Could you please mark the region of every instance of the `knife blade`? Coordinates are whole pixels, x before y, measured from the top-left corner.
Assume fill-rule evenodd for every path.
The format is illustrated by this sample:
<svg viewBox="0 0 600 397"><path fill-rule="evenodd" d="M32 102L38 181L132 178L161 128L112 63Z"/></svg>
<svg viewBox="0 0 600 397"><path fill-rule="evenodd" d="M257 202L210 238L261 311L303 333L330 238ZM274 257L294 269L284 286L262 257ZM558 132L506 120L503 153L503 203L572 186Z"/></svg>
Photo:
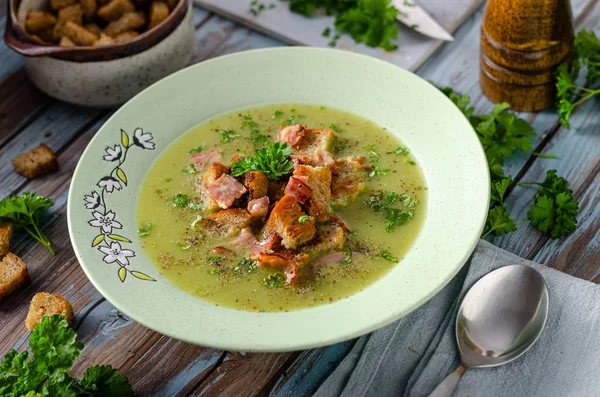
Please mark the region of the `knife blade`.
<svg viewBox="0 0 600 397"><path fill-rule="evenodd" d="M392 0L392 4L397 8L399 12L397 18L401 22L409 27L426 36L441 40L449 41L453 41L453 36L442 27L425 11L412 0Z"/></svg>

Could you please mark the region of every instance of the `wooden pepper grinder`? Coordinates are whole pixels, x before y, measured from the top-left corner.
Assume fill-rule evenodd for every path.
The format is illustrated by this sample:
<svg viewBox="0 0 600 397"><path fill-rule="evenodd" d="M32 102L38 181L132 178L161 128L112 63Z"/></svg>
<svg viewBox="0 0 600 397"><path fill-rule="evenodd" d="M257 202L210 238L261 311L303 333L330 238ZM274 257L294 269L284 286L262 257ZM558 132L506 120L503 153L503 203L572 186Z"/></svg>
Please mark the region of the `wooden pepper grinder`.
<svg viewBox="0 0 600 397"><path fill-rule="evenodd" d="M480 38L480 82L483 93L495 103L506 102L510 103L512 108L521 111L537 111L553 106L556 92L554 80L554 73L558 65L565 60L570 60L574 53L572 13L569 0L488 0L483 16Z"/></svg>

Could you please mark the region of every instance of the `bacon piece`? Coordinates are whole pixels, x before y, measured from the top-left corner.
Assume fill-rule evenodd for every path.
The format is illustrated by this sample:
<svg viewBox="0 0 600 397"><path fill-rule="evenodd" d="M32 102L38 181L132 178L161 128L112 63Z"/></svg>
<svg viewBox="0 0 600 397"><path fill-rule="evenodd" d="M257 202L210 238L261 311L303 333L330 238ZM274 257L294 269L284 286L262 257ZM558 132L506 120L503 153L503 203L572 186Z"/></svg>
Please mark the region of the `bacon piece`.
<svg viewBox="0 0 600 397"><path fill-rule="evenodd" d="M272 249L278 238L278 237L274 232L262 240L255 242L252 247L249 254L249 258L255 260L259 258L265 251Z"/></svg>
<svg viewBox="0 0 600 397"><path fill-rule="evenodd" d="M226 209L232 206L236 199L240 198L247 190L244 186L233 177L228 174L223 174L213 183L205 187L205 189L211 197L222 209Z"/></svg>
<svg viewBox="0 0 600 397"><path fill-rule="evenodd" d="M313 159L312 165L315 166L324 166L329 168L334 167L335 163L335 160L332 154L328 151L322 148L320 148L315 152L315 156Z"/></svg>
<svg viewBox="0 0 600 397"><path fill-rule="evenodd" d="M308 255L304 253L295 253L294 251L286 250L278 252L273 252L269 254L264 253L260 254L257 260L260 267L275 267L283 270L289 284L294 284L297 282L299 274L299 267L307 263L309 259Z"/></svg>
<svg viewBox="0 0 600 397"><path fill-rule="evenodd" d="M269 205L270 201L268 195L260 198L251 200L248 204L247 209L251 215L259 217L262 216L266 216L269 210Z"/></svg>
<svg viewBox="0 0 600 397"><path fill-rule="evenodd" d="M313 263L313 266L317 266L322 265L333 263L339 263L344 260L346 255L345 252L335 252L324 256L319 259ZM363 254L356 252L352 252L351 257L352 260L360 258Z"/></svg>
<svg viewBox="0 0 600 397"><path fill-rule="evenodd" d="M246 228L241 229L240 233L234 238L232 239L232 243L239 246L248 246L253 244L257 241L254 235L249 227L244 227Z"/></svg>
<svg viewBox="0 0 600 397"><path fill-rule="evenodd" d="M330 220L337 223L345 232L352 232L352 230L350 228L342 218L335 214L333 214L330 216Z"/></svg>
<svg viewBox="0 0 600 397"><path fill-rule="evenodd" d="M288 194L294 198L298 203L304 204L312 194L312 190L299 178L292 176L289 180L285 190Z"/></svg>
<svg viewBox="0 0 600 397"><path fill-rule="evenodd" d="M218 246L214 248L213 249L213 253L218 254L222 254L226 255L235 256L235 252L222 246Z"/></svg>
<svg viewBox="0 0 600 397"><path fill-rule="evenodd" d="M297 124L295 125L285 126L281 126L278 135L278 140L285 143L289 144L293 147L297 147L300 142L304 136L306 127L307 125Z"/></svg>
<svg viewBox="0 0 600 397"><path fill-rule="evenodd" d="M206 151L198 153L191 154L190 158L195 167L197 171L202 171L208 168L212 163L217 162L222 162L223 158L223 152L218 150L212 150L210 151Z"/></svg>

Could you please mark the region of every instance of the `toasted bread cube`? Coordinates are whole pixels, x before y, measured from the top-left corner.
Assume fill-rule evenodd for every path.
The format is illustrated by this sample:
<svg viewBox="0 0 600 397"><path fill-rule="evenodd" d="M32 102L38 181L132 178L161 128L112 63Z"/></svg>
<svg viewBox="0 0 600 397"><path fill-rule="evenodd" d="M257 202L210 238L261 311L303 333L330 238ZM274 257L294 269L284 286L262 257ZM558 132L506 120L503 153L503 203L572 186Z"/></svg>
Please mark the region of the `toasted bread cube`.
<svg viewBox="0 0 600 397"><path fill-rule="evenodd" d="M25 27L29 33L37 33L46 29L53 27L57 20L55 16L48 12L42 11L35 11L29 10L25 22Z"/></svg>
<svg viewBox="0 0 600 397"><path fill-rule="evenodd" d="M268 190L269 180L266 174L257 170L252 172L246 172L243 176L243 185L247 188L249 200L260 198L266 196Z"/></svg>
<svg viewBox="0 0 600 397"><path fill-rule="evenodd" d="M67 47L73 47L77 45L70 39L67 36L63 36L60 41L59 44L60 46Z"/></svg>
<svg viewBox="0 0 600 397"><path fill-rule="evenodd" d="M114 44L116 41L114 39L102 32L101 34L100 32L100 38L94 42L95 47L96 46Z"/></svg>
<svg viewBox="0 0 600 397"><path fill-rule="evenodd" d="M98 17L108 22L118 20L124 13L134 11L135 7L133 3L129 0L111 0L109 3L103 6L99 9L97 13Z"/></svg>
<svg viewBox="0 0 600 397"><path fill-rule="evenodd" d="M53 25L39 32L31 37L36 36L38 41L39 40L45 43L53 43L57 42L54 36L54 29L56 25Z"/></svg>
<svg viewBox="0 0 600 397"><path fill-rule="evenodd" d="M29 281L29 277L26 264L18 257L12 253L9 252L0 263L0 301L2 300L24 285Z"/></svg>
<svg viewBox="0 0 600 397"><path fill-rule="evenodd" d="M325 128L323 129L306 129L303 137L294 149L294 154L302 156L307 156L314 159L321 150L329 150L335 138L335 133L330 128Z"/></svg>
<svg viewBox="0 0 600 397"><path fill-rule="evenodd" d="M199 227L216 236L227 237L232 237L238 235L243 228L248 226L253 222L254 218L246 209L240 208L234 208L217 212L199 222L196 227Z"/></svg>
<svg viewBox="0 0 600 397"><path fill-rule="evenodd" d="M366 187L365 182L365 175L364 168L362 164L363 157L356 158L350 157L342 159L337 159L335 163L331 186L331 197L334 205L344 206L355 199Z"/></svg>
<svg viewBox="0 0 600 397"><path fill-rule="evenodd" d="M80 3L82 7L84 19L87 21L93 21L96 15L97 7L98 9L97 1L95 0L79 0Z"/></svg>
<svg viewBox="0 0 600 397"><path fill-rule="evenodd" d="M224 174L230 174L230 169L221 163L217 162L213 162L207 171L198 178L198 182L201 205L204 213L213 213L220 210L218 203L209 195L205 188L207 186L212 184Z"/></svg>
<svg viewBox="0 0 600 397"><path fill-rule="evenodd" d="M311 241L302 247L301 250L309 254L313 260L334 251L340 251L343 247L346 239L344 231L338 224L329 224L328 225L318 230L315 239Z"/></svg>
<svg viewBox="0 0 600 397"><path fill-rule="evenodd" d="M13 231L13 225L10 223L2 223L0 226L0 259L4 258L10 251L12 243Z"/></svg>
<svg viewBox="0 0 600 397"><path fill-rule="evenodd" d="M273 203L278 200L284 197L286 193L285 190L287 182L283 181L279 181L269 180L268 183L268 187L267 194L269 198L271 203Z"/></svg>
<svg viewBox="0 0 600 397"><path fill-rule="evenodd" d="M66 22L71 21L81 25L83 17L83 12L82 8L80 4L74 4L61 9L58 14L58 19L56 24L55 24L53 33L54 35L54 39L58 41L64 36L63 29Z"/></svg>
<svg viewBox="0 0 600 397"><path fill-rule="evenodd" d="M113 38L115 42L119 43L131 41L132 40L139 35L139 33L131 30L120 33Z"/></svg>
<svg viewBox="0 0 600 397"><path fill-rule="evenodd" d="M31 300L29 311L25 322L27 330L33 331L37 324L41 323L43 317L58 314L65 317L69 325L71 324L74 316L72 304L60 295L51 294L43 292L37 292Z"/></svg>
<svg viewBox="0 0 600 397"><path fill-rule="evenodd" d="M50 5L52 9L57 11L68 6L72 5L76 3L76 0L50 0Z"/></svg>
<svg viewBox="0 0 600 397"><path fill-rule="evenodd" d="M84 27L89 31L95 34L100 37L102 33L102 29L95 23L89 23L84 25Z"/></svg>
<svg viewBox="0 0 600 397"><path fill-rule="evenodd" d="M332 174L328 167L314 167L307 165L299 165L295 168L293 176L297 176L302 177L308 187L312 190L312 194L309 199L308 208L309 215L313 216L318 221L322 222L327 220L331 211L330 207L331 193L331 186Z"/></svg>
<svg viewBox="0 0 600 397"><path fill-rule="evenodd" d="M314 237L316 231L313 221L309 220L303 223L298 222L301 217L306 215L293 197L286 194L282 199L278 201L272 211L267 224L268 229L277 233L282 239L282 245L287 248L294 249L309 241Z"/></svg>
<svg viewBox="0 0 600 397"><path fill-rule="evenodd" d="M169 7L165 2L161 1L153 1L150 9L149 16L148 29L151 29L159 24L168 17L169 13Z"/></svg>
<svg viewBox="0 0 600 397"><path fill-rule="evenodd" d="M78 45L85 46L89 46L93 45L98 38L98 36L79 25L69 20L65 25L63 29L64 34L63 38L68 37L73 42Z"/></svg>
<svg viewBox="0 0 600 397"><path fill-rule="evenodd" d="M130 30L134 30L140 28L144 26L146 21L144 14L141 12L126 12L118 19L109 23L105 28L104 31L107 35L114 37L122 33Z"/></svg>
<svg viewBox="0 0 600 397"><path fill-rule="evenodd" d="M16 172L30 179L53 172L58 171L58 163L55 155L53 151L42 143L39 147L32 149L25 153L18 156L11 161Z"/></svg>

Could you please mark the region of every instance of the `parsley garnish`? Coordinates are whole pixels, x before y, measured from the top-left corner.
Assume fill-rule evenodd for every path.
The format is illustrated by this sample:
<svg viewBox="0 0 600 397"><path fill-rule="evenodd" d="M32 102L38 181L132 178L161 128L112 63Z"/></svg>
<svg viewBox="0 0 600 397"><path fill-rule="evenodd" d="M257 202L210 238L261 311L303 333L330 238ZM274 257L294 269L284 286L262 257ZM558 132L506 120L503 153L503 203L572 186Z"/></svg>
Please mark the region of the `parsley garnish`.
<svg viewBox="0 0 600 397"><path fill-rule="evenodd" d="M235 274L248 273L246 274L252 273L258 269L258 262L250 259L246 257L244 257L231 271Z"/></svg>
<svg viewBox="0 0 600 397"><path fill-rule="evenodd" d="M173 206L181 208L187 207L190 202L190 200L188 196L184 194L178 194L172 197Z"/></svg>
<svg viewBox="0 0 600 397"><path fill-rule="evenodd" d="M248 139L249 141L258 146L265 146L271 141L270 137L261 133L259 129L259 124L253 120L251 116L247 115L243 115L242 118L243 118L242 127L246 127L251 129L250 135ZM278 111L274 112L277 113Z"/></svg>
<svg viewBox="0 0 600 397"><path fill-rule="evenodd" d="M390 251L386 250L382 250L384 251L381 251L380 255L385 259L392 262L398 262L398 258L392 255Z"/></svg>
<svg viewBox="0 0 600 397"><path fill-rule="evenodd" d="M276 110L274 114L270 117L273 119L274 119L278 118L284 114L283 111L280 110Z"/></svg>
<svg viewBox="0 0 600 397"><path fill-rule="evenodd" d="M233 140L239 137L239 134L235 133L235 131L231 130L221 130L217 132L221 135L220 143L223 144L228 143Z"/></svg>
<svg viewBox="0 0 600 397"><path fill-rule="evenodd" d="M509 187L513 182L512 177L509 176L498 181L493 182L491 186L491 200L495 201L502 204L507 191Z"/></svg>
<svg viewBox="0 0 600 397"><path fill-rule="evenodd" d="M370 177L386 175L390 172L390 169L386 169L380 168L379 163L379 155L375 146L374 145L370 145L363 148L368 151L371 164L371 170L367 175Z"/></svg>
<svg viewBox="0 0 600 397"><path fill-rule="evenodd" d="M332 123L333 124L330 124L329 128L336 132L336 133L340 133L342 132L341 128L336 125Z"/></svg>
<svg viewBox="0 0 600 397"><path fill-rule="evenodd" d="M191 244L183 245L182 243L178 242L177 241L177 246L183 250L189 250L192 246Z"/></svg>
<svg viewBox="0 0 600 397"><path fill-rule="evenodd" d="M293 167L293 162L287 158L292 154L292 149L290 145L281 142L277 142L268 146L254 150L254 156L243 157L241 161L231 164L232 171L231 175L235 177L240 176L247 172L254 171L260 171L265 173L270 179L275 180L289 173Z"/></svg>
<svg viewBox="0 0 600 397"><path fill-rule="evenodd" d="M372 208L374 212L385 212L385 230L389 233L393 232L397 226L403 225L414 217L414 209L418 203L418 200L406 194L398 194L394 192L390 192L386 193L381 193L370 195L364 202L364 204Z"/></svg>
<svg viewBox="0 0 600 397"><path fill-rule="evenodd" d="M0 201L0 221L7 221L13 223L15 229L23 229L49 250L53 256L55 253L50 241L40 229L39 218L46 210L54 204L53 200L31 192L26 192L18 196L10 196Z"/></svg>
<svg viewBox="0 0 600 397"><path fill-rule="evenodd" d="M394 154L402 156L407 156L410 154L410 150L408 148L404 147L397 147L393 152Z"/></svg>
<svg viewBox="0 0 600 397"><path fill-rule="evenodd" d="M153 226L150 222L146 223L139 228L138 229L138 236L141 237L145 237L149 235L151 231Z"/></svg>
<svg viewBox="0 0 600 397"><path fill-rule="evenodd" d="M306 215L305 215L298 217L298 222L301 224L303 224L307 222L309 219L310 221L310 217Z"/></svg>
<svg viewBox="0 0 600 397"><path fill-rule="evenodd" d="M545 179L542 183L530 182L526 182L520 183L520 185L531 184L539 185L540 189L534 198L534 202L531 206L528 216L534 226L543 233L555 239L569 234L574 230L577 223L576 217L579 207L577 200L574 199L572 190L567 188L568 181L561 177L556 177L557 170L549 170Z"/></svg>
<svg viewBox="0 0 600 397"><path fill-rule="evenodd" d="M77 336L74 330L68 327L67 320L62 316L56 314L50 317L46 315L36 327L28 339L32 355L25 351L19 354L13 348L8 352L0 365L0 393L4 396L41 396L40 391L49 396L75 396L79 395L98 396L121 396L125 397L134 396L127 378L119 374L117 370L108 365L88 367L80 381L73 378L68 374L72 368L72 363L80 357L83 345L76 340Z"/></svg>
<svg viewBox="0 0 600 397"><path fill-rule="evenodd" d="M224 258L220 256L209 256L207 259L208 262L214 265L220 265L223 261Z"/></svg>
<svg viewBox="0 0 600 397"><path fill-rule="evenodd" d="M198 146L198 147L190 149L188 152L188 154L194 154L202 152L204 149L205 148L203 144L202 144Z"/></svg>
<svg viewBox="0 0 600 397"><path fill-rule="evenodd" d="M190 174L194 174L198 172L195 167L194 164L191 163L182 169L182 172Z"/></svg>
<svg viewBox="0 0 600 397"><path fill-rule="evenodd" d="M274 288L279 288L285 280L285 278L282 274L278 273L273 273L263 278L263 284L264 284L269 287Z"/></svg>

